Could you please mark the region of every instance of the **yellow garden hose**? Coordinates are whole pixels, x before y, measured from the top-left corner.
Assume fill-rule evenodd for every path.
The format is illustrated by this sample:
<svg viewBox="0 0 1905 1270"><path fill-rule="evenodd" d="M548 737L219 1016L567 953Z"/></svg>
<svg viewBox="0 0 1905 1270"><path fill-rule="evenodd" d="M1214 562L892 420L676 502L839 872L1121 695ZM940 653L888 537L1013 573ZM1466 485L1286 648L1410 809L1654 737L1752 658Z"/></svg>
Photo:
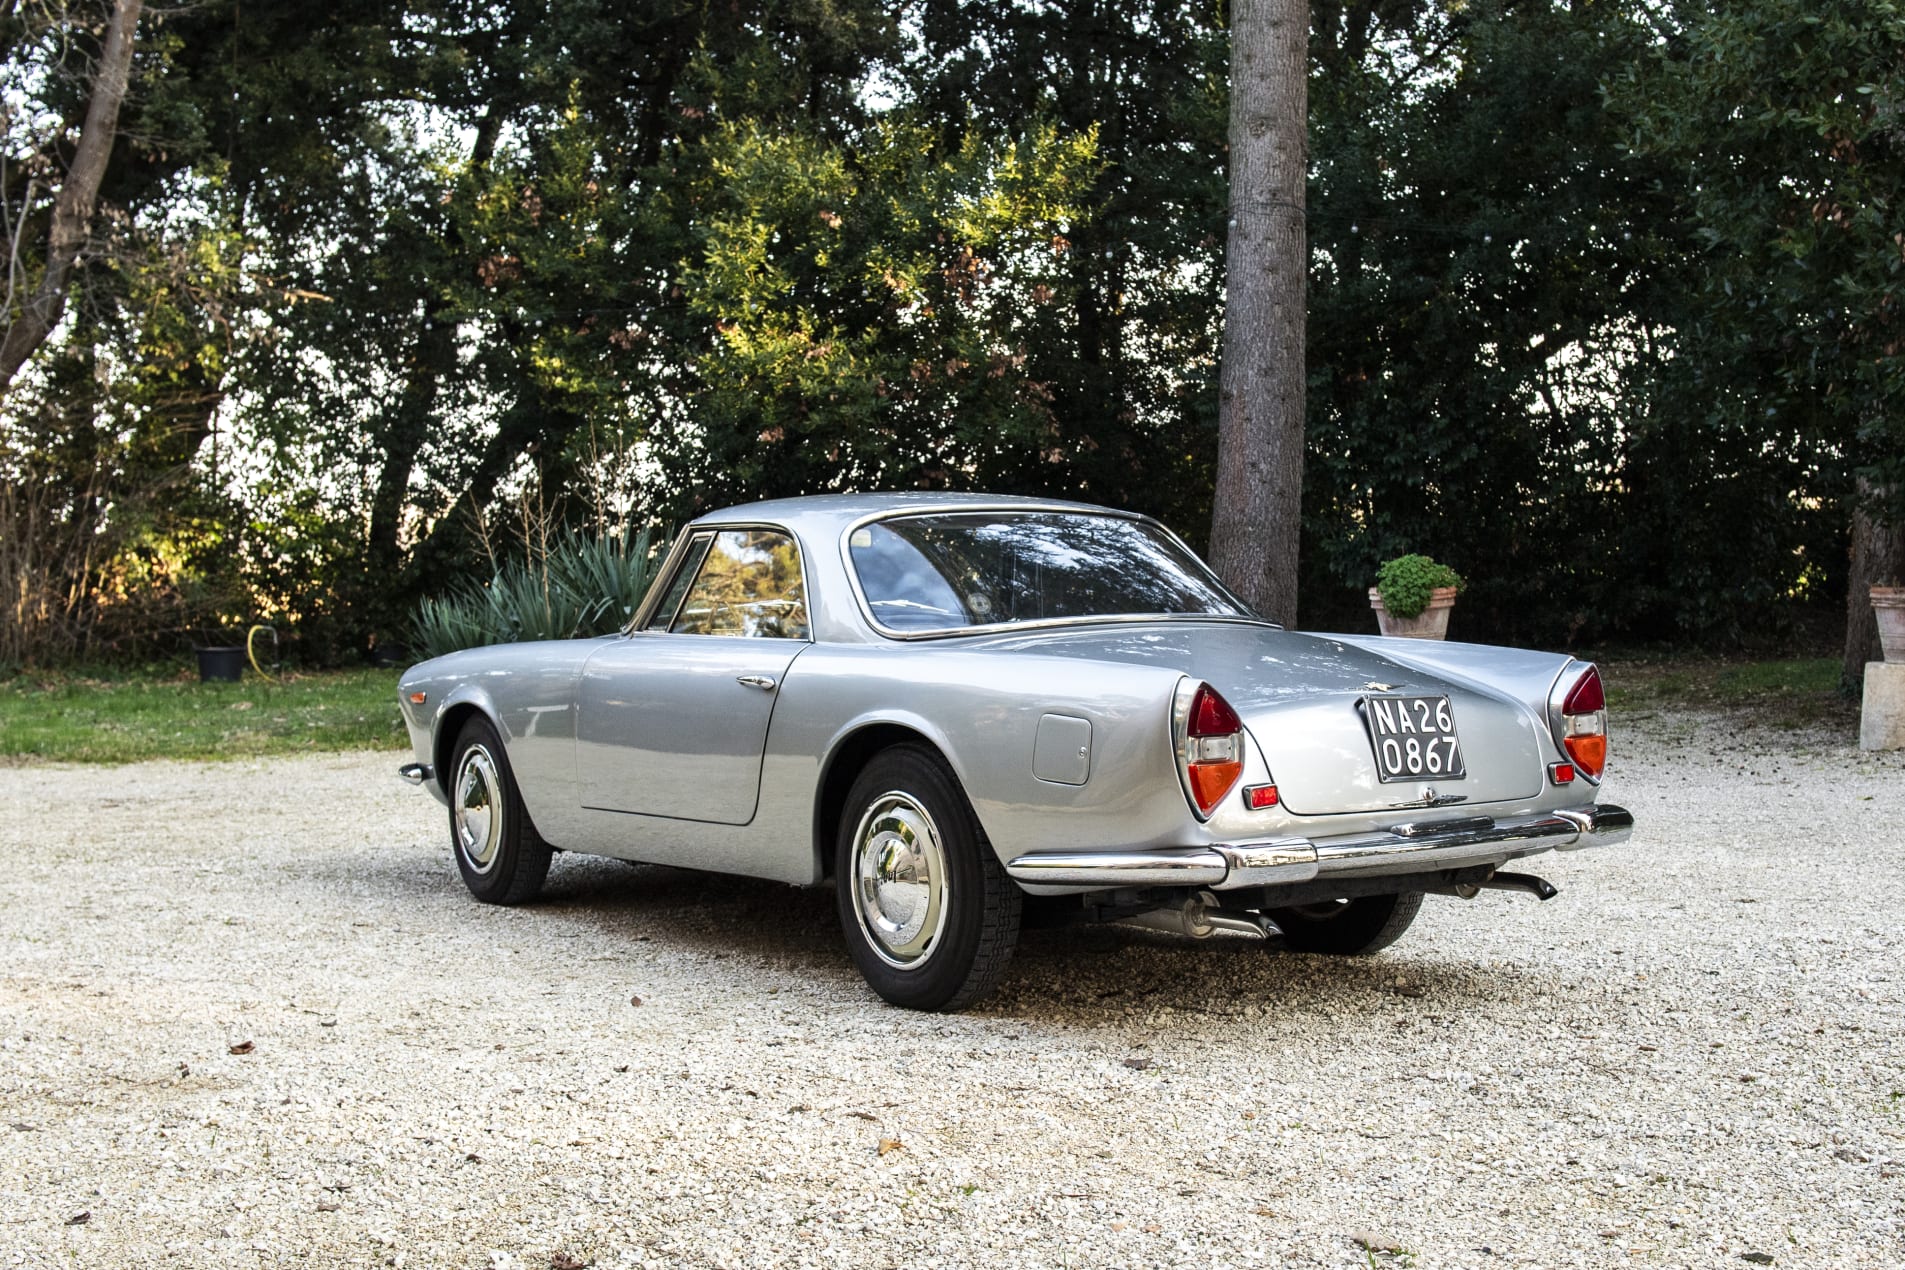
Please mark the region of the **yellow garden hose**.
<svg viewBox="0 0 1905 1270"><path fill-rule="evenodd" d="M274 627L263 624L250 626L246 639L246 652L252 668L262 677L269 681L275 680L275 673L281 670L282 663L278 637ZM257 634L262 631L270 633L274 648L274 660L272 672L267 672L256 658L255 641Z"/></svg>

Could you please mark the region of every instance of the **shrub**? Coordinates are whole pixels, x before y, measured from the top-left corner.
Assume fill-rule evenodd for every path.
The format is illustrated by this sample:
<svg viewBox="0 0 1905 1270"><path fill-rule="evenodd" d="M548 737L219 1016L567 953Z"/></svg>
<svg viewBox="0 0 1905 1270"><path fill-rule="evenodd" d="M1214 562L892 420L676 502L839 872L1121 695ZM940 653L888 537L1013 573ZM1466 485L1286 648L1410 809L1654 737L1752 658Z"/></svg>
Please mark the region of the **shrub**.
<svg viewBox="0 0 1905 1270"><path fill-rule="evenodd" d="M1461 588L1464 584L1460 576L1451 568L1420 554L1408 554L1388 561L1380 567L1377 582L1377 589L1383 608L1396 617L1410 619L1419 616L1429 605L1432 591L1439 588Z"/></svg>
<svg viewBox="0 0 1905 1270"><path fill-rule="evenodd" d="M412 641L421 660L487 644L593 636L621 629L639 605L667 548L651 528L629 538L621 535L590 536L570 531L558 538L540 555L504 562L487 583L466 585L420 603L412 625Z"/></svg>

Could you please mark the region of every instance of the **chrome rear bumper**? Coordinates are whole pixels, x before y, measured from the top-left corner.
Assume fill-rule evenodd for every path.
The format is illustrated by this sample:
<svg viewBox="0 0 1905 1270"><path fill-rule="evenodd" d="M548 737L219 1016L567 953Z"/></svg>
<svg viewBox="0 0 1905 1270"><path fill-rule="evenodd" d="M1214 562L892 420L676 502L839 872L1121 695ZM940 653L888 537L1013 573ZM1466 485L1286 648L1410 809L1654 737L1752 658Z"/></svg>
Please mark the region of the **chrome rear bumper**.
<svg viewBox="0 0 1905 1270"><path fill-rule="evenodd" d="M1500 863L1553 849L1567 850L1620 843L1631 835L1634 819L1629 811L1613 805L1595 804L1499 820L1483 816L1396 825L1380 831L1320 839L1293 838L1260 842L1122 852L1026 854L1008 863L1007 874L1027 886L1068 888L1203 887L1218 890L1308 882L1321 877L1363 877L1424 872Z"/></svg>

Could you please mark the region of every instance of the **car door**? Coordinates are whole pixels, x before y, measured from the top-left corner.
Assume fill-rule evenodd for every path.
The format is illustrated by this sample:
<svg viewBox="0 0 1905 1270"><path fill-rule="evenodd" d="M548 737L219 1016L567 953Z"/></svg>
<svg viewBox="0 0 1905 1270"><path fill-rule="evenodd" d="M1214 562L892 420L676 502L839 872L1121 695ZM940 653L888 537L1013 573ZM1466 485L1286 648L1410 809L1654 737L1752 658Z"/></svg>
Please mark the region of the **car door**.
<svg viewBox="0 0 1905 1270"><path fill-rule="evenodd" d="M697 532L645 628L603 646L585 665L578 693L577 760L581 801L589 808L735 825L746 824L754 815L767 732L781 679L810 638L799 549L791 535L778 529L722 529Z"/></svg>

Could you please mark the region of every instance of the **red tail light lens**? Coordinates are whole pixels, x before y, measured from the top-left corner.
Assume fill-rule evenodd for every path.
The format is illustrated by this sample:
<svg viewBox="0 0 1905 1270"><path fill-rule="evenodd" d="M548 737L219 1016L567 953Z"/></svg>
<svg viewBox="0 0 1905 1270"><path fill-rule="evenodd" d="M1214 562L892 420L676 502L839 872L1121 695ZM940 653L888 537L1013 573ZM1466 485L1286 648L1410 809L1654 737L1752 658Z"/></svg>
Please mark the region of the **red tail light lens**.
<svg viewBox="0 0 1905 1270"><path fill-rule="evenodd" d="M1591 666L1575 683L1568 695L1563 707L1563 713L1567 715L1581 714L1605 710L1605 699L1602 681L1597 668Z"/></svg>
<svg viewBox="0 0 1905 1270"><path fill-rule="evenodd" d="M1202 817L1208 817L1239 780L1243 766L1243 728L1239 716L1217 691L1207 684L1197 684L1193 691L1189 680L1180 688L1176 728L1181 772L1188 795ZM1192 690L1188 704L1183 701L1186 690Z"/></svg>
<svg viewBox="0 0 1905 1270"><path fill-rule="evenodd" d="M1560 709L1560 742L1578 770L1589 778L1598 779L1605 769L1607 755L1606 714L1604 688L1597 668L1590 666L1568 689Z"/></svg>

